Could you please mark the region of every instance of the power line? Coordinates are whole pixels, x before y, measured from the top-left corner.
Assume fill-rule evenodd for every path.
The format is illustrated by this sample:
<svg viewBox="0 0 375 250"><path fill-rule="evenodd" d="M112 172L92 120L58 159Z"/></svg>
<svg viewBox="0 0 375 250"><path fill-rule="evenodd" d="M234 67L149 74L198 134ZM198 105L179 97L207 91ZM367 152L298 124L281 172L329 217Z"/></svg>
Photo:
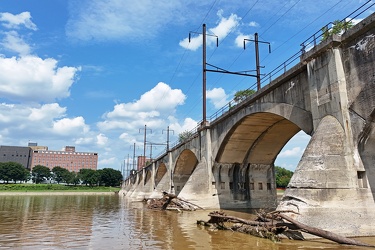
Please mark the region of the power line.
<svg viewBox="0 0 375 250"><path fill-rule="evenodd" d="M275 51L296 36L313 23L324 15L338 5L341 1L339 1L318 17L311 22L298 32L295 34L282 44L280 45L275 49L272 51ZM289 12L299 1L293 5L279 18L271 25L267 28L265 32L271 28L275 23L281 19L281 17L285 16L285 14ZM239 54L235 60L231 65L230 68L234 63L234 62L238 60L241 55L242 55L243 51ZM245 79L241 79L235 86L238 86L240 82L241 82ZM262 61L269 57L269 54L262 60ZM286 4L283 6L284 7ZM233 87L232 90L234 89Z"/></svg>
<svg viewBox="0 0 375 250"><path fill-rule="evenodd" d="M265 33L275 24L290 11L294 6L298 4L301 0L299 0L296 2L285 12L273 23L263 32L263 34Z"/></svg>
<svg viewBox="0 0 375 250"><path fill-rule="evenodd" d="M179 68L182 63L182 62L185 57L185 56L189 50L188 47L189 47L189 43L187 49L186 47L183 54L173 73L169 83L170 84L172 83L174 78L177 73ZM207 11L205 16L201 22L200 26L196 29L197 32L202 24L203 24L207 17L210 13L215 5L216 5L217 1L218 0L214 0L214 1L210 7L208 11ZM197 78L198 78L199 75L198 74L188 89L186 93L186 94L190 92L189 91ZM156 110L158 106L156 106L155 108ZM164 98L165 94L165 92L163 95Z"/></svg>
<svg viewBox="0 0 375 250"><path fill-rule="evenodd" d="M330 11L335 7L343 1L340 0L332 6L322 14L316 18L311 22L304 27L288 39L274 49L273 51L276 51L285 44L289 42L289 41L295 37L312 24L323 16ZM266 58L270 55L268 55L262 60L266 60Z"/></svg>
<svg viewBox="0 0 375 250"><path fill-rule="evenodd" d="M255 6L259 1L260 0L257 0L247 11L244 16L241 17L241 19L244 19L248 14ZM232 28L224 38L220 38L220 42L219 45L221 45L232 32L233 32L234 28ZM212 59L211 58L216 51L217 49L217 47L216 47L208 59Z"/></svg>
<svg viewBox="0 0 375 250"><path fill-rule="evenodd" d="M258 0L254 2L254 3L246 12L241 18L242 19L244 19L250 12L255 6L259 1L260 0ZM222 44L227 37L232 33L234 29L231 29L226 36L222 39L220 39L220 41L218 45ZM229 70L233 64L237 61L240 56L241 54L242 56L243 50L237 57L234 61L231 65L230 64ZM194 105L193 105L187 114L191 114L189 113L197 106L198 102L193 102L196 104ZM214 50L211 54L209 58L210 60L216 51L217 49L217 47L216 46ZM194 80L192 84L189 88L190 91L190 89L195 82L199 75L199 73L194 79ZM216 80L216 83L222 78L221 76L217 82ZM214 83L213 85L215 85Z"/></svg>

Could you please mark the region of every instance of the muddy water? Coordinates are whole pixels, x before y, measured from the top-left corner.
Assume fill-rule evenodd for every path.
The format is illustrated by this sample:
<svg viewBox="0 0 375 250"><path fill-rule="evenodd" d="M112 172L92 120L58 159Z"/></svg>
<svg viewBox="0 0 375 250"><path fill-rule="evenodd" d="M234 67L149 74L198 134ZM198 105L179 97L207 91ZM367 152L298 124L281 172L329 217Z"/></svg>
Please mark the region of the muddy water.
<svg viewBox="0 0 375 250"><path fill-rule="evenodd" d="M273 249L277 250L324 249L367 249L362 247L343 246L323 240L308 242L283 240L282 242L276 243L243 234L226 231L208 231L196 225L196 221L201 219L208 220L208 211L191 212L153 211L145 209L142 203L135 203L114 195L86 195L6 196L0 196L0 249ZM245 212L226 211L228 214L245 218L251 218L249 214ZM375 245L375 237L361 238L361 240Z"/></svg>

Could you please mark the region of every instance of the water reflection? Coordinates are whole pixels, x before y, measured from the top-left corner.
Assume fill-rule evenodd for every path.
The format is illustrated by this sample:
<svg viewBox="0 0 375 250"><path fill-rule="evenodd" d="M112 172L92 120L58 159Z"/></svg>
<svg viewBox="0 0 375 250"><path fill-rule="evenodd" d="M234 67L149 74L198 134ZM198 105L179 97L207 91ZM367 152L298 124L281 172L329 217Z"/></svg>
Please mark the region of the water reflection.
<svg viewBox="0 0 375 250"><path fill-rule="evenodd" d="M20 247L33 249L37 246L48 247L52 249L56 246L67 247L83 247L90 237L92 225L93 207L88 205L88 200L80 196L66 196L63 200L61 196L51 196L47 197L37 196L8 196L1 197L0 208L0 233L5 241L1 239L1 246Z"/></svg>
<svg viewBox="0 0 375 250"><path fill-rule="evenodd" d="M208 211L186 212L180 213L172 211L161 211L147 210L142 203L134 203L115 195L85 195L27 196L0 196L0 249L272 249L276 250L319 249L366 249L349 246L343 246L325 241L307 242L291 241L285 240L281 243L275 243L247 235L228 231L210 231L196 225L196 220L209 220ZM228 211L228 214L249 219L252 215L248 213ZM375 238L364 238L363 241L375 244Z"/></svg>

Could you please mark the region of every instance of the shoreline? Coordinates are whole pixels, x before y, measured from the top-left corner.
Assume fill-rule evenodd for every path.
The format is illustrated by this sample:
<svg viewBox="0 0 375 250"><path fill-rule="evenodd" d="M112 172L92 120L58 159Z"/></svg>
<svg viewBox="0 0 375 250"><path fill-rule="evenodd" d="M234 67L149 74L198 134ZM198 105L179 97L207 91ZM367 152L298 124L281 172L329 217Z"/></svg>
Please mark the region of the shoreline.
<svg viewBox="0 0 375 250"><path fill-rule="evenodd" d="M116 195L119 193L115 191L106 192L102 192L88 191L89 192L81 191L74 192L68 191L39 191L41 192L35 191L0 191L0 196L20 196L25 195L29 196L36 195L34 196L43 195L47 196L58 195Z"/></svg>

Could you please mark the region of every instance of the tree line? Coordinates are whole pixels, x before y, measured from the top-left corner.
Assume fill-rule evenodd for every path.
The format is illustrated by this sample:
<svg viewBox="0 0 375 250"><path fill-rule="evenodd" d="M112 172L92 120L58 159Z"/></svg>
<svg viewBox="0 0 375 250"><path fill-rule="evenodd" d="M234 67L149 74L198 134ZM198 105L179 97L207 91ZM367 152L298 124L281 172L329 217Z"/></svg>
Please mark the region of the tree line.
<svg viewBox="0 0 375 250"><path fill-rule="evenodd" d="M26 182L30 180L34 183L50 182L63 183L74 185L81 184L91 186L120 186L123 177L120 171L110 168L106 168L97 170L89 169L80 169L79 172L71 172L68 170L59 166L55 166L51 171L48 167L41 165L36 165L31 172L28 169L24 168L22 164L14 162L0 162L0 180L7 183L11 181L15 183L20 182Z"/></svg>
<svg viewBox="0 0 375 250"><path fill-rule="evenodd" d="M286 188L289 183L291 178L293 174L293 172L284 168L277 166L275 166L275 172L276 182L276 186L279 188Z"/></svg>

